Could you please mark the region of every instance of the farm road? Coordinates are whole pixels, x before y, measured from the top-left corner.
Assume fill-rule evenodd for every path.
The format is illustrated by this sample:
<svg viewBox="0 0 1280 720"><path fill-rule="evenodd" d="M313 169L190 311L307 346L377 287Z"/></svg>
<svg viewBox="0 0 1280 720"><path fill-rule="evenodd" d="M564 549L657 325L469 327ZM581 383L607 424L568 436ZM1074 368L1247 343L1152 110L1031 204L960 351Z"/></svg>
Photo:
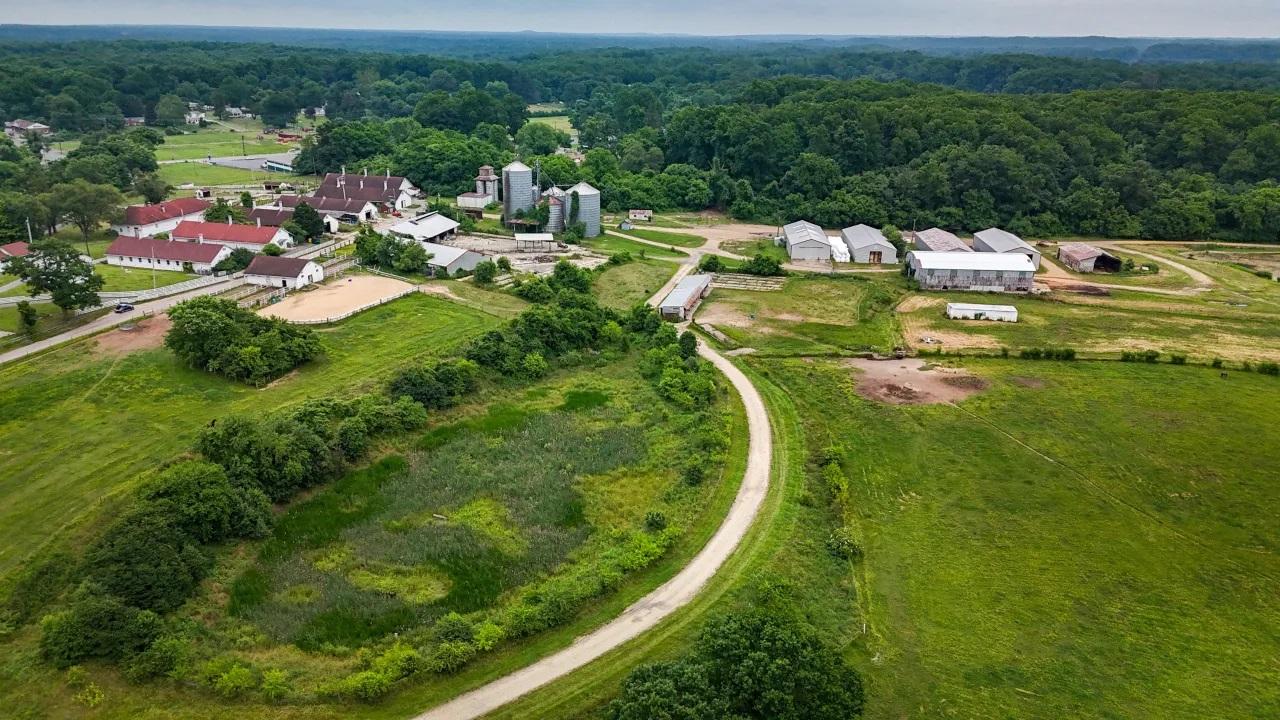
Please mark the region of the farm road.
<svg viewBox="0 0 1280 720"><path fill-rule="evenodd" d="M644 633L693 599L736 549L752 525L766 497L772 461L772 441L770 421L762 398L745 374L719 353L700 342L697 352L724 374L742 399L747 414L749 438L748 456L744 477L729 512L712 538L684 568L667 582L629 607L618 617L592 632L578 638L569 646L522 669L498 679L416 716L413 720L471 720L482 716L583 666ZM700 254L693 253L668 284L673 284L695 267Z"/></svg>

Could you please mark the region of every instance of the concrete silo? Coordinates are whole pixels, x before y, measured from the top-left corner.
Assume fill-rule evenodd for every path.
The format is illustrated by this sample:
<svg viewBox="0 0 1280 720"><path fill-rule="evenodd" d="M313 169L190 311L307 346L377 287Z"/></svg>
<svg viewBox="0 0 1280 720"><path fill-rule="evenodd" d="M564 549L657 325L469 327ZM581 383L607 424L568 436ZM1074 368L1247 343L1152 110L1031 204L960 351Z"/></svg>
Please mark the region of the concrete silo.
<svg viewBox="0 0 1280 720"><path fill-rule="evenodd" d="M601 235L601 200L599 190L584 181L570 188L568 192L569 196L578 195L577 209L577 221L585 224L585 237L595 237ZM572 207L572 197L569 205Z"/></svg>
<svg viewBox="0 0 1280 720"><path fill-rule="evenodd" d="M514 219L518 211L529 212L534 208L536 195L533 185L533 174L531 168L516 160L503 168L502 172L504 217L508 220Z"/></svg>

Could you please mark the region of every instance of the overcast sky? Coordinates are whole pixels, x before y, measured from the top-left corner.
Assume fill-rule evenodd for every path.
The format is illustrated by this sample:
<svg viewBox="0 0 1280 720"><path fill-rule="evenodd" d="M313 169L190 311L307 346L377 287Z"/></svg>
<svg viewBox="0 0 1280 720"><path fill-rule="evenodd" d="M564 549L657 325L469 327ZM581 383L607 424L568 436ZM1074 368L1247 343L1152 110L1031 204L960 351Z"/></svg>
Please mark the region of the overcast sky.
<svg viewBox="0 0 1280 720"><path fill-rule="evenodd" d="M1280 37L1280 0L791 0L451 0L446 2L397 0L0 0L0 23L73 24L163 24L398 29L517 31L523 30L618 33L760 34L953 35L1084 35L1212 37Z"/></svg>

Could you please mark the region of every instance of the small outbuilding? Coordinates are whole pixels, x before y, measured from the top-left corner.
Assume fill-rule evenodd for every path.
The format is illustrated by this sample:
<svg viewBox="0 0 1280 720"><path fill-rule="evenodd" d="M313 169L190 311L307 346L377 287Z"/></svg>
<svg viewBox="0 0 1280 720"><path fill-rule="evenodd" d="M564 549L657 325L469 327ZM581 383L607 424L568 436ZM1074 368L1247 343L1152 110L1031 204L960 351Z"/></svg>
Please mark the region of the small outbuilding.
<svg viewBox="0 0 1280 720"><path fill-rule="evenodd" d="M261 286L296 289L322 281L324 277L323 267L314 261L303 258L259 255L254 257L244 272L246 282Z"/></svg>
<svg viewBox="0 0 1280 720"><path fill-rule="evenodd" d="M1005 322L1018 322L1018 312L1016 307L1008 305L976 304L969 303L946 303L946 314L949 319L987 320Z"/></svg>
<svg viewBox="0 0 1280 720"><path fill-rule="evenodd" d="M712 277L708 274L694 274L681 279L659 305L660 314L664 319L684 321L690 318L699 303L710 291Z"/></svg>
<svg viewBox="0 0 1280 720"><path fill-rule="evenodd" d="M841 232L841 238L848 251L852 262L868 264L897 263L896 248L884 235L880 230L864 224L859 224L845 228Z"/></svg>
<svg viewBox="0 0 1280 720"><path fill-rule="evenodd" d="M460 226L458 222L438 212L429 212L400 222L389 228L390 233L410 237L421 242L437 242L452 238Z"/></svg>
<svg viewBox="0 0 1280 720"><path fill-rule="evenodd" d="M1075 272L1090 273L1097 271L1115 272L1121 269L1122 261L1118 258L1097 247L1082 243L1065 243L1058 248L1057 257L1064 265Z"/></svg>
<svg viewBox="0 0 1280 720"><path fill-rule="evenodd" d="M647 209L630 209L628 212L628 219L632 221L652 221L653 215L653 210Z"/></svg>
<svg viewBox="0 0 1280 720"><path fill-rule="evenodd" d="M782 230L782 235L779 239L780 243L785 247L791 260L796 261L810 261L829 262L832 258L832 246L822 228L811 222L801 220L785 225Z"/></svg>
<svg viewBox="0 0 1280 720"><path fill-rule="evenodd" d="M973 243L973 250L980 252L1009 253L1020 253L1028 256L1036 268L1040 268L1041 253L1024 241L1018 236L998 228L989 228L974 234Z"/></svg>
<svg viewBox="0 0 1280 720"><path fill-rule="evenodd" d="M422 246L430 256L428 263L432 270L434 275L442 277L456 275L461 271L471 272L486 257L482 254L462 248L423 241Z"/></svg>

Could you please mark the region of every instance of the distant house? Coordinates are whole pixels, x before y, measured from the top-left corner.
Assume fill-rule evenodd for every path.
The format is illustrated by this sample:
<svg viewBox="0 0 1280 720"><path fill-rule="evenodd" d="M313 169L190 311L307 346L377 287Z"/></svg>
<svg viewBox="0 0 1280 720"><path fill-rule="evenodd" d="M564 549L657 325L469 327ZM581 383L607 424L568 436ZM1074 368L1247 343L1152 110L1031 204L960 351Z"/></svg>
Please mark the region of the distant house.
<svg viewBox="0 0 1280 720"><path fill-rule="evenodd" d="M832 257L832 247L824 231L816 224L806 221L797 221L784 226L782 235L779 239L786 249L791 260L796 261L830 261Z"/></svg>
<svg viewBox="0 0 1280 720"><path fill-rule="evenodd" d="M251 114L244 108L240 107L226 106L224 109L224 115L229 118L237 119L242 118L251 117Z"/></svg>
<svg viewBox="0 0 1280 720"><path fill-rule="evenodd" d="M411 238L422 242L436 242L451 239L456 233L460 223L438 212L429 212L400 222L390 227L389 232Z"/></svg>
<svg viewBox="0 0 1280 720"><path fill-rule="evenodd" d="M326 117L327 112L325 106L320 106L315 108L314 106L312 115L317 118L322 117Z"/></svg>
<svg viewBox="0 0 1280 720"><path fill-rule="evenodd" d="M470 272L486 257L482 254L461 248L428 242L421 242L422 246L431 257L427 262L436 276L455 276L460 271Z"/></svg>
<svg viewBox="0 0 1280 720"><path fill-rule="evenodd" d="M206 120L205 113L198 110L188 110L184 116L184 122L189 125L199 125Z"/></svg>
<svg viewBox="0 0 1280 720"><path fill-rule="evenodd" d="M418 189L404 177L387 175L383 176L360 174L328 173L314 193L314 197L336 198L350 200L360 200L386 206L396 210L402 210L412 204L418 193Z"/></svg>
<svg viewBox="0 0 1280 720"><path fill-rule="evenodd" d="M1001 305L962 303L946 303L946 314L949 319L957 319L989 320L1004 322L1018 322L1018 312L1016 307L1008 305Z"/></svg>
<svg viewBox="0 0 1280 720"><path fill-rule="evenodd" d="M12 138L21 138L33 133L43 135L48 135L51 131L50 126L37 122L21 119L15 119L4 124L5 133Z"/></svg>
<svg viewBox="0 0 1280 720"><path fill-rule="evenodd" d="M139 127L145 125L145 117L141 116L124 117L124 123L126 127Z"/></svg>
<svg viewBox="0 0 1280 720"><path fill-rule="evenodd" d="M692 315L700 301L710 292L711 282L711 274L694 274L681 279L677 284L659 304L660 315L665 319L681 321L689 319Z"/></svg>
<svg viewBox="0 0 1280 720"><path fill-rule="evenodd" d="M255 225L263 227L282 227L287 222L293 219L295 208L255 207L248 212L248 220ZM339 221L335 216L322 214L321 217L325 224L327 231L331 233L338 232L340 225Z"/></svg>
<svg viewBox="0 0 1280 720"><path fill-rule="evenodd" d="M1034 282L1035 268L1030 259L1023 253L995 253L912 251L907 254L907 275L918 283L923 290L959 290L997 292L1026 292L1031 290Z"/></svg>
<svg viewBox="0 0 1280 720"><path fill-rule="evenodd" d="M234 248L243 248L259 252L270 243L282 248L287 248L293 246L293 238L289 233L281 228L206 222L183 221L171 233L172 239L190 242L211 242L224 244Z"/></svg>
<svg viewBox="0 0 1280 720"><path fill-rule="evenodd" d="M1074 271L1082 273L1089 273L1097 271L1115 272L1121 269L1122 263L1120 259L1099 248L1082 243L1065 243L1058 248L1057 257L1065 266Z"/></svg>
<svg viewBox="0 0 1280 720"><path fill-rule="evenodd" d="M880 230L863 224L858 224L841 230L841 238L848 250L852 262L876 264L897 262L896 248L883 234Z"/></svg>
<svg viewBox="0 0 1280 720"><path fill-rule="evenodd" d="M362 222L372 222L380 216L374 202L363 200L320 197L307 197L296 195L281 195L273 205L278 207L295 208L299 205L305 203L322 214L335 216L339 221Z"/></svg>
<svg viewBox="0 0 1280 720"><path fill-rule="evenodd" d="M632 209L628 211L628 219L634 221L652 221L653 215L653 211L648 209Z"/></svg>
<svg viewBox="0 0 1280 720"><path fill-rule="evenodd" d="M164 232L171 232L183 221L203 221L205 211L212 205L208 201L194 198L179 198L155 204L135 205L126 208L122 222L111 227L118 235L137 237L151 236Z"/></svg>
<svg viewBox="0 0 1280 720"><path fill-rule="evenodd" d="M30 254L29 244L25 241L18 241L0 245L0 269L7 265L9 261L15 258L26 256Z"/></svg>
<svg viewBox="0 0 1280 720"><path fill-rule="evenodd" d="M262 286L295 289L323 281L324 271L321 265L309 259L278 256L257 255L243 272L246 282Z"/></svg>
<svg viewBox="0 0 1280 720"><path fill-rule="evenodd" d="M180 271L187 269L200 274L209 274L213 272L213 267L230 255L232 249L225 245L214 243L203 243L160 240L150 237L119 236L105 252L107 265L138 268Z"/></svg>
<svg viewBox="0 0 1280 720"><path fill-rule="evenodd" d="M913 233L913 247L917 250L937 252L973 252L971 248L956 235L940 228L934 227L925 230Z"/></svg>
<svg viewBox="0 0 1280 720"><path fill-rule="evenodd" d="M998 228L989 228L974 234L973 243L973 249L978 252L1017 253L1027 255L1037 269L1040 267L1041 253L1016 235Z"/></svg>

